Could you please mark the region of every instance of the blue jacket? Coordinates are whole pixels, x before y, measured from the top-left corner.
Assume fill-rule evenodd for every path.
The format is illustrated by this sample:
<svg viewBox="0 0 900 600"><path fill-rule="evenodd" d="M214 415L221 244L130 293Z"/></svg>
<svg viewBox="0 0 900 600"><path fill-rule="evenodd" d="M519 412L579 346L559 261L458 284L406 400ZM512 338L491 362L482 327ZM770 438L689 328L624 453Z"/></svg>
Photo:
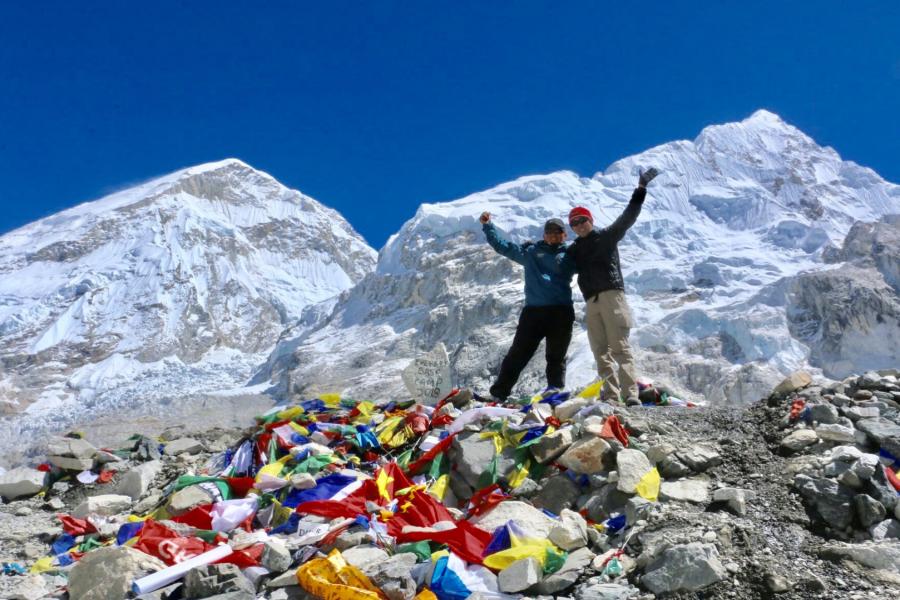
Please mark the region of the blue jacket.
<svg viewBox="0 0 900 600"><path fill-rule="evenodd" d="M564 261L566 248L565 244L551 246L542 240L536 243L515 244L501 237L492 223L483 224L483 230L489 243L496 252L524 266L525 276L525 306L573 305L571 283L574 272L570 261Z"/></svg>

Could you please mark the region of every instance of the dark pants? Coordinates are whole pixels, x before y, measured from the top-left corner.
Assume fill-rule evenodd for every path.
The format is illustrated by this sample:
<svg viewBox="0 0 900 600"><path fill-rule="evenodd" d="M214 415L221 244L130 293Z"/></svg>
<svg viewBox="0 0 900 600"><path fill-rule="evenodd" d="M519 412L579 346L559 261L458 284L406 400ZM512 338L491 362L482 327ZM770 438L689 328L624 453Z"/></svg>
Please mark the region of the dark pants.
<svg viewBox="0 0 900 600"><path fill-rule="evenodd" d="M546 374L548 386L562 389L565 383L566 353L571 339L574 320L574 308L570 305L557 305L553 306L525 306L520 315L515 336L511 346L501 365L500 372L495 383L490 389L491 394L499 398L507 398L523 370L536 351L542 339L546 339Z"/></svg>

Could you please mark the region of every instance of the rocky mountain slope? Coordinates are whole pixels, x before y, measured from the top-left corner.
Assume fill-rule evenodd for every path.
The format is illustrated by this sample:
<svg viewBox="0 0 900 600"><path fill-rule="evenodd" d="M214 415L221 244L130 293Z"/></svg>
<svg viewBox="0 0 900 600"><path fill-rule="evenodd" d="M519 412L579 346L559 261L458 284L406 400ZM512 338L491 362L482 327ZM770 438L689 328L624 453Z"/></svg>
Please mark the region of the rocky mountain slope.
<svg viewBox="0 0 900 600"><path fill-rule="evenodd" d="M279 390L307 394L335 390L371 397L405 393L397 373L414 357L442 341L449 350L457 384L485 389L510 343L523 297L521 268L490 250L475 218L485 209L493 213L495 223L517 242L539 237L542 223L549 217L563 217L575 204L590 207L599 226L611 222L624 207L636 182L639 167L658 166L664 173L652 183L640 219L620 246L630 302L638 324L632 336L643 375L674 387L683 397L719 403L747 403L765 394L785 374L801 365L831 376L896 364L897 220L883 217L900 212L900 189L864 167L842 160L833 149L823 147L772 113L761 110L744 121L708 127L694 140L669 143L620 161L588 180L568 171L524 178L450 202L424 205L380 251L376 269L333 304L314 308L282 341L254 381L278 383ZM582 385L595 376L583 326L578 323L570 352L569 385ZM539 357L521 379L521 391L540 387L543 368ZM837 265L865 256L867 267L847 266L853 275ZM834 324L830 311L846 311L841 325Z"/></svg>
<svg viewBox="0 0 900 600"><path fill-rule="evenodd" d="M815 380L796 371L764 399L747 407L622 407L598 402L590 393L538 397L529 405L487 409L465 389L434 410L393 402L363 407L353 400L328 397L275 408L248 429L209 429L199 422L163 431L160 442L139 436L120 442L115 453L99 450L83 439L56 438L45 447L50 473L23 468L0 476L0 561L0 598L127 598L133 582L205 550L213 528L233 563L197 567L139 598L263 598L273 600L324 598L339 580L349 598L412 600L427 587L444 600L459 598L597 600L812 598L882 599L900 593L900 506L896 471L900 464L900 370L883 370L835 381ZM280 439L273 457L242 455L241 447L257 446L274 435ZM85 467L95 480L60 479ZM414 428L402 435L389 426L396 417ZM345 562L359 570L340 579L334 573ZM380 448L356 437L366 431L378 437ZM455 557L449 560L431 552L447 545ZM434 524L432 511L444 511L446 520ZM429 455L444 432L452 436ZM402 472L392 460L400 460L410 450ZM469 531L465 537L450 536L454 528ZM151 517L136 523L128 514ZM432 540L420 547L409 539ZM404 470L417 486L408 488Z"/></svg>
<svg viewBox="0 0 900 600"><path fill-rule="evenodd" d="M297 321L307 306L324 302L352 286L374 268L375 253L338 213L235 159L186 169L32 223L0 238L0 412L17 416L2 422L3 439L29 438L33 428L60 427L85 414L101 415L139 404L149 414L161 400L245 384L250 373L267 355L286 326Z"/></svg>

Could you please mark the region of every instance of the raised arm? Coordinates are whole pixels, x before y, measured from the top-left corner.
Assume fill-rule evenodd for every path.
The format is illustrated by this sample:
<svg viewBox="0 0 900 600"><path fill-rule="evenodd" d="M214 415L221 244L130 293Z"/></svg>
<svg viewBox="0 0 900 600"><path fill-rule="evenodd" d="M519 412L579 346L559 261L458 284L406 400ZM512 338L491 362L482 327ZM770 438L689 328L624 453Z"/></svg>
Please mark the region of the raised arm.
<svg viewBox="0 0 900 600"><path fill-rule="evenodd" d="M606 231L613 236L616 241L620 241L624 236L629 228L635 223L641 211L647 192L646 188L647 184L659 174L658 169L651 168L646 171L640 171L639 182L633 193L629 203L623 212L611 225L606 228Z"/></svg>
<svg viewBox="0 0 900 600"><path fill-rule="evenodd" d="M520 264L524 264L525 257L524 250L524 246L513 243L507 240L500 235L491 221L490 213L484 212L479 218L488 242L495 251L504 256Z"/></svg>

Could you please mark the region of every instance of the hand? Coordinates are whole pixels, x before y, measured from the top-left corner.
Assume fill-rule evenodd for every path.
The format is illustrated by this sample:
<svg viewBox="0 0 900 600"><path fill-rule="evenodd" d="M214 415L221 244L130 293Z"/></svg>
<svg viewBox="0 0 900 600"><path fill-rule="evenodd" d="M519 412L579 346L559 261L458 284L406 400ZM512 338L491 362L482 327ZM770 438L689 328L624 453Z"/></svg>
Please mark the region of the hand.
<svg viewBox="0 0 900 600"><path fill-rule="evenodd" d="M652 167L646 171L639 171L639 187L646 187L660 172L655 168Z"/></svg>
<svg viewBox="0 0 900 600"><path fill-rule="evenodd" d="M491 218L491 216L489 212L484 212L480 215L479 220L481 224L486 224L490 222Z"/></svg>

